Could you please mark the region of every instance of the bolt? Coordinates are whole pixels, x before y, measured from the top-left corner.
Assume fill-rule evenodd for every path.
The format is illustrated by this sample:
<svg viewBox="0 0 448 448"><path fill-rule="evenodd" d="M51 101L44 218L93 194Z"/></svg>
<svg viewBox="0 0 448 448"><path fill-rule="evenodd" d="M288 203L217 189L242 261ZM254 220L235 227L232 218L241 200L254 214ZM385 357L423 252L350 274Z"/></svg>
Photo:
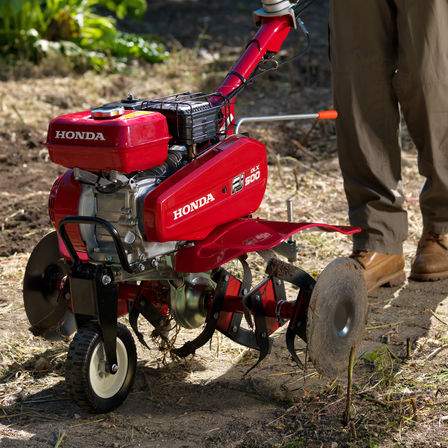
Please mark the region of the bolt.
<svg viewBox="0 0 448 448"><path fill-rule="evenodd" d="M281 285L281 280L279 279L277 279L276 282L277 285Z"/></svg>
<svg viewBox="0 0 448 448"><path fill-rule="evenodd" d="M214 319L217 320L218 320L219 314L220 313L215 313L213 316Z"/></svg>
<svg viewBox="0 0 448 448"><path fill-rule="evenodd" d="M236 325L232 327L232 331L233 333L237 333L238 328L237 327Z"/></svg>
<svg viewBox="0 0 448 448"><path fill-rule="evenodd" d="M111 283L112 281L111 277L108 275L103 275L102 280L103 285L107 285Z"/></svg>
<svg viewBox="0 0 448 448"><path fill-rule="evenodd" d="M68 291L65 295L65 299L68 300L72 299L71 298L71 295Z"/></svg>
<svg viewBox="0 0 448 448"><path fill-rule="evenodd" d="M226 274L224 278L225 281L229 281L230 278L228 274Z"/></svg>
<svg viewBox="0 0 448 448"><path fill-rule="evenodd" d="M266 338L267 335L266 332L264 332L261 334L262 338Z"/></svg>
<svg viewBox="0 0 448 448"><path fill-rule="evenodd" d="M159 263L158 264L157 258L156 260L155 258L151 260L151 265L154 269L155 268L157 267Z"/></svg>
<svg viewBox="0 0 448 448"><path fill-rule="evenodd" d="M256 299L259 303L261 300L261 296L260 295L256 295Z"/></svg>
<svg viewBox="0 0 448 448"><path fill-rule="evenodd" d="M248 291L247 290L245 287L242 291L242 294L245 295L246 295Z"/></svg>
<svg viewBox="0 0 448 448"><path fill-rule="evenodd" d="M111 373L115 373L117 372L119 368L117 364L112 364L111 369Z"/></svg>
<svg viewBox="0 0 448 448"><path fill-rule="evenodd" d="M138 265L138 270L141 272L145 271L146 268L145 268L144 264L140 263Z"/></svg>

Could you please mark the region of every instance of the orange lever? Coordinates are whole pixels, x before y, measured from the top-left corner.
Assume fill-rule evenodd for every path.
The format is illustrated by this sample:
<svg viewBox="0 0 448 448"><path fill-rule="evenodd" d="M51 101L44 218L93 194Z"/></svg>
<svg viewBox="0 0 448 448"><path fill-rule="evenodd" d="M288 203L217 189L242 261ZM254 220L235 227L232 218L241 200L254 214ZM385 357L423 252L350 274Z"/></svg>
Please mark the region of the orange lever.
<svg viewBox="0 0 448 448"><path fill-rule="evenodd" d="M318 112L318 118L321 119L336 119L338 116L338 112L335 110L325 110L327 111L322 111Z"/></svg>

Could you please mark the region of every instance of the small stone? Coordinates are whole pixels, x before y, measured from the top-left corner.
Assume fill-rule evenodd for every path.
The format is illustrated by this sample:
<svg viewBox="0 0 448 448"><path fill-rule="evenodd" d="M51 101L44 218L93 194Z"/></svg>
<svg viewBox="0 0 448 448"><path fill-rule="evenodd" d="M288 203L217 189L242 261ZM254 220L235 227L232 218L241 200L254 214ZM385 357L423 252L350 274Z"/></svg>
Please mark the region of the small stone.
<svg viewBox="0 0 448 448"><path fill-rule="evenodd" d="M35 371L38 372L46 372L50 370L51 366L49 362L46 358L42 357L40 357L36 362L34 368Z"/></svg>

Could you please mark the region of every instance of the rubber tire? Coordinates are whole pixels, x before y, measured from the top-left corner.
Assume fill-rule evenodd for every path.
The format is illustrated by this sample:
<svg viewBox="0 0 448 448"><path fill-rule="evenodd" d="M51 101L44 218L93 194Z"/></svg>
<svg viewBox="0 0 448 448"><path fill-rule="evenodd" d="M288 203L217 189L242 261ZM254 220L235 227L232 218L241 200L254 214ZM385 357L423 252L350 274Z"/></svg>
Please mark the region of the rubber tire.
<svg viewBox="0 0 448 448"><path fill-rule="evenodd" d="M106 398L100 397L92 388L89 370L93 354L98 344L102 342L101 332L98 325L90 322L87 326L79 328L69 347L65 369L65 375L67 390L75 402L81 407L92 413L104 413L112 411L122 404L127 397L132 387L136 372L137 360L136 347L131 333L125 325L118 323L117 330L117 337L123 342L128 358L127 372L123 383L120 389L113 396Z"/></svg>

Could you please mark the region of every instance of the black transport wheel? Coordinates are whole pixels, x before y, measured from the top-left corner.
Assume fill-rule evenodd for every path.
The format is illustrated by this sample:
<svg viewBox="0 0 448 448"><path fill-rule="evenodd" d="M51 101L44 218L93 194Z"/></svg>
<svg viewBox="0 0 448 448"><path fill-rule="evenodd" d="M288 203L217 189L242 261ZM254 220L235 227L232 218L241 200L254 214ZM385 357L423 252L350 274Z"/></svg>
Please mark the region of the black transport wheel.
<svg viewBox="0 0 448 448"><path fill-rule="evenodd" d="M368 308L367 292L361 266L351 258L338 258L329 264L320 275L314 287L309 305L307 319L307 338L309 354L316 369L320 374L331 377L339 376L347 371L351 348L355 342L358 348L361 343L367 318Z"/></svg>
<svg viewBox="0 0 448 448"><path fill-rule="evenodd" d="M107 372L103 340L99 327L92 323L79 329L71 343L68 352L66 364L66 382L69 393L79 406L93 413L103 413L111 411L119 406L127 397L131 389L135 376L137 360L135 343L129 330L122 324L118 322L117 343L117 351L118 371L114 374Z"/></svg>

